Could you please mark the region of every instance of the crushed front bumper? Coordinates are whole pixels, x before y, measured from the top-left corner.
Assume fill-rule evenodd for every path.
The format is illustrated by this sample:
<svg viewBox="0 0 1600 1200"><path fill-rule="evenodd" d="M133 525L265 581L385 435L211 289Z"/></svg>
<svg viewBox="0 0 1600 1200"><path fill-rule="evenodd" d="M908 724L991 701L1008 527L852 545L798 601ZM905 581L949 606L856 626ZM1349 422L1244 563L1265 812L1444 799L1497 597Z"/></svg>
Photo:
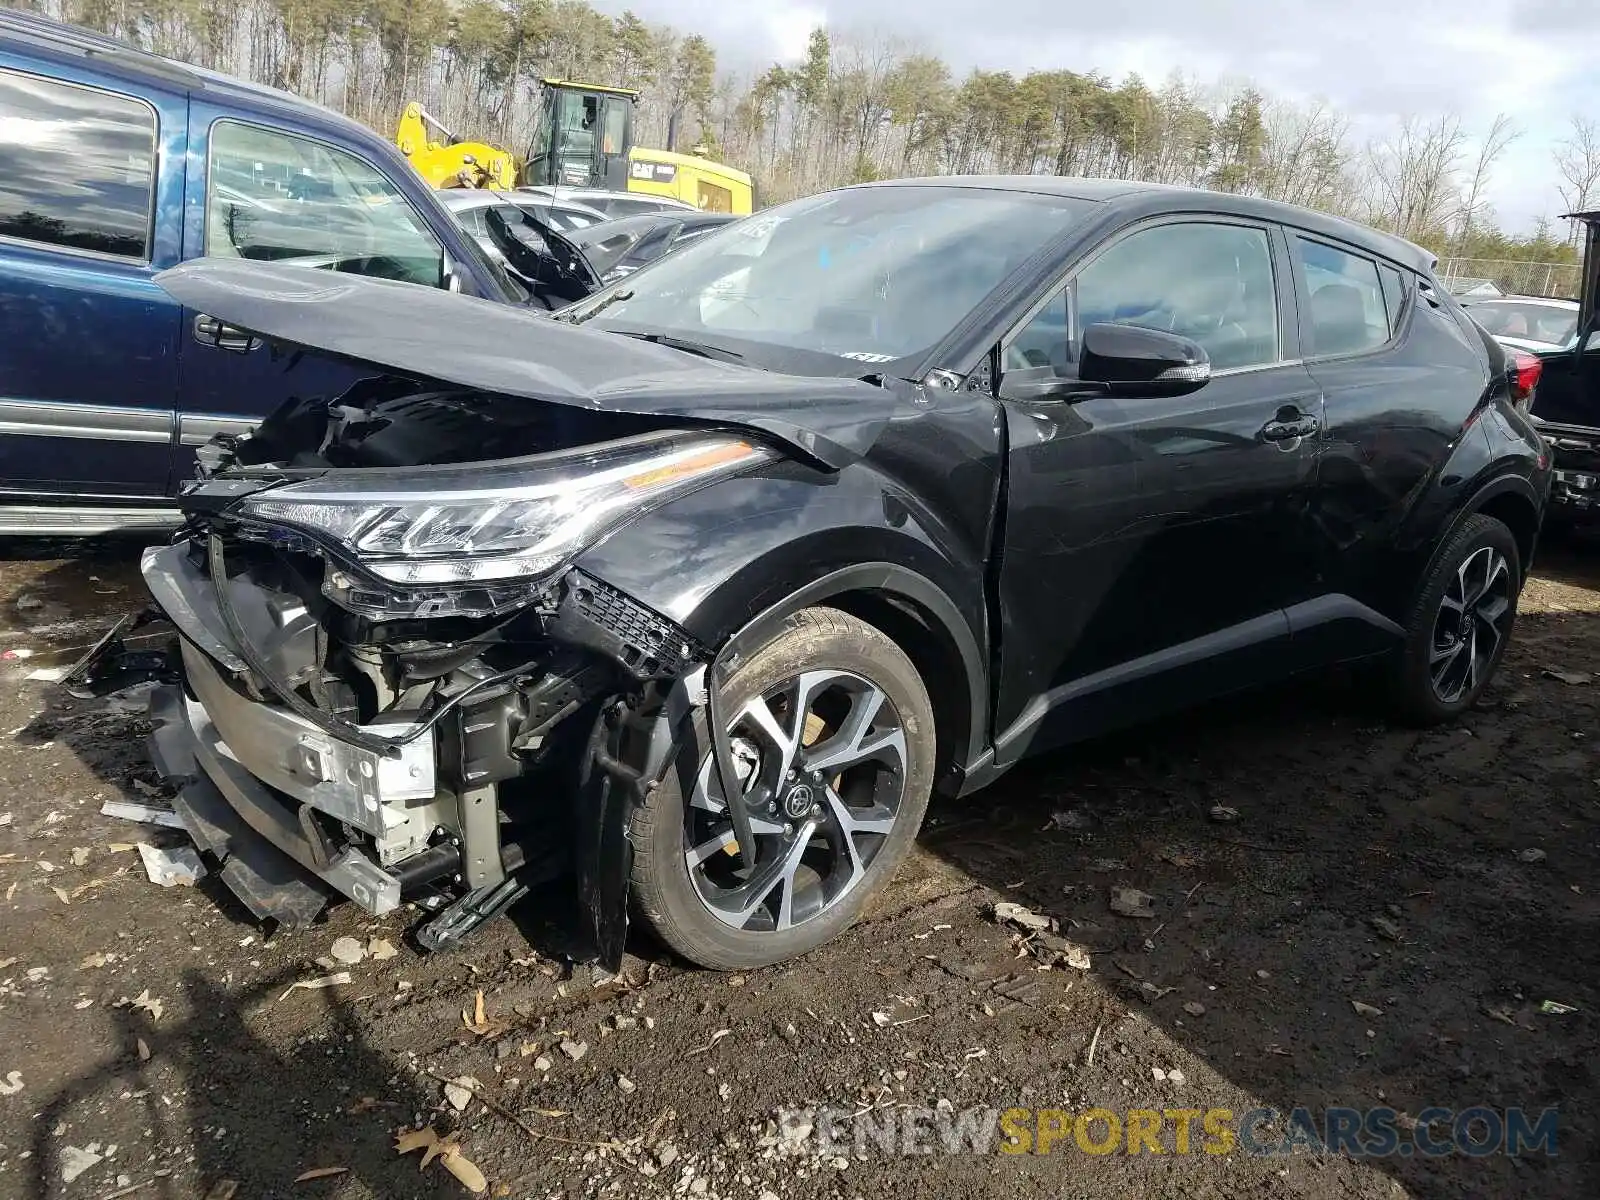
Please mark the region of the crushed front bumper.
<svg viewBox="0 0 1600 1200"><path fill-rule="evenodd" d="M416 933L428 949L460 939L520 898L536 883L569 874L576 888L578 924L571 946L619 970L627 927L630 821L639 801L665 774L707 698L708 667L680 629L597 580L576 574L557 589L561 597L543 623L550 640L584 663L605 665L597 685L592 666L547 673L520 693L523 722L549 710L545 724L518 724L521 748L573 711L591 714L564 744L582 757L546 802L536 815L509 813L496 780L514 779L525 767L507 760L505 733L481 718L503 699L491 692L453 711L454 726L434 725L386 755L345 739L264 696L245 659L250 658L235 642L210 575L188 544L146 550L143 576L161 614L177 628L177 679L152 696L152 759L177 792L174 806L189 836L218 864L220 878L256 916L288 926L306 925L340 894L381 916L413 896L439 910ZM390 739L415 729L414 714L360 727L361 733ZM581 681L583 702L565 698ZM501 736L499 752L479 739ZM684 648L669 660L665 648Z"/></svg>
<svg viewBox="0 0 1600 1200"><path fill-rule="evenodd" d="M317 916L332 893L343 894L377 916L393 911L401 903L401 876L352 846L331 853L317 823L307 820L308 808L365 834L395 862L424 850L440 819L432 733L405 744L399 758L389 758L333 737L285 708L244 695L228 677L245 671L221 616L210 581L180 545L146 550L141 569L158 606L177 628L184 686L171 684L153 693L151 751L158 772L178 789L173 806L196 845L221 862L220 877L256 916L298 926ZM393 726L376 725L367 731L393 734Z"/></svg>

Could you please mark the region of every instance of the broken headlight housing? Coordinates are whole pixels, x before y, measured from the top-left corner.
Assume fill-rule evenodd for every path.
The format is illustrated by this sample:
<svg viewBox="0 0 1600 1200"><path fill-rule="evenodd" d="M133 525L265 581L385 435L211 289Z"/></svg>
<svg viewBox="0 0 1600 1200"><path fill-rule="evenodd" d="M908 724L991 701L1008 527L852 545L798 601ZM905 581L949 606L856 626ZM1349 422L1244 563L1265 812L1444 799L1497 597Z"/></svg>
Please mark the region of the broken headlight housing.
<svg viewBox="0 0 1600 1200"><path fill-rule="evenodd" d="M644 511L715 480L773 458L771 451L725 435L651 435L525 459L462 466L346 471L259 492L243 500L234 511L246 519L299 530L332 549L335 556L413 598L395 606L380 599L383 592L330 568L323 590L336 601L369 613L381 603L387 616L500 611L526 596L526 585L546 580L586 547ZM443 601L444 594L466 591L474 598L465 607ZM414 601L434 597L419 613Z"/></svg>

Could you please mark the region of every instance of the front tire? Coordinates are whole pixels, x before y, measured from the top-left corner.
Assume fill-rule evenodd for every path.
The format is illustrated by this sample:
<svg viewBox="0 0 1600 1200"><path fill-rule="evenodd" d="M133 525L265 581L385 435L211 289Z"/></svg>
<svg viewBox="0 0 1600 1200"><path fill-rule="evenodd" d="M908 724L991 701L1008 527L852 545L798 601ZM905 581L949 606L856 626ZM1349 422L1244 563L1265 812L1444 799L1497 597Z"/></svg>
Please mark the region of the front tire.
<svg viewBox="0 0 1600 1200"><path fill-rule="evenodd" d="M667 776L634 815L632 882L637 909L664 943L700 966L723 970L753 969L803 955L833 938L853 921L909 853L927 806L934 774L935 748L933 712L923 681L906 655L882 631L838 610L814 607L788 617L781 633L747 659L727 681L722 704L755 848L739 846L714 768L703 714Z"/></svg>
<svg viewBox="0 0 1600 1200"><path fill-rule="evenodd" d="M1392 669L1391 693L1397 715L1410 723L1427 727L1450 719L1473 706L1500 664L1513 629L1522 577L1518 545L1510 530L1499 520L1478 512L1467 518L1434 557L1406 624L1406 639Z"/></svg>

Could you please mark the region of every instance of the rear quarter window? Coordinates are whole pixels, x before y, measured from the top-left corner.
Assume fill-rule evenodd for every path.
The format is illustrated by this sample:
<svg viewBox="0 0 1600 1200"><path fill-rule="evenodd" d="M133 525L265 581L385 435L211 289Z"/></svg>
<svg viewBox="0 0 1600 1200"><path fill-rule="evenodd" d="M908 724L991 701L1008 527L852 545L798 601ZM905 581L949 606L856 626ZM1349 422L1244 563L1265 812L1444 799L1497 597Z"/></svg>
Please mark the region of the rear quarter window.
<svg viewBox="0 0 1600 1200"><path fill-rule="evenodd" d="M1389 331L1391 336L1398 333L1403 315L1408 290L1405 278L1399 270L1386 264L1380 264L1379 271L1381 287L1387 313Z"/></svg>

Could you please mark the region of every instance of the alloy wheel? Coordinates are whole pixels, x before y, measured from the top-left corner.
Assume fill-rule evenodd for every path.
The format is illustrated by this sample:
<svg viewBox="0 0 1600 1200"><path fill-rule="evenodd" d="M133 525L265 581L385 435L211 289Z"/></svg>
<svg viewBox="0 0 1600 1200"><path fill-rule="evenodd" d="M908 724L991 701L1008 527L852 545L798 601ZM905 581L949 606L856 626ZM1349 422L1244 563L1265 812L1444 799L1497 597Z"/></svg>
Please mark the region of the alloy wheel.
<svg viewBox="0 0 1600 1200"><path fill-rule="evenodd" d="M1458 568L1442 598L1434 625L1428 669L1436 697L1445 704L1454 704L1476 689L1491 669L1505 639L1512 602L1511 571L1506 557L1493 546L1482 546L1467 557Z"/></svg>
<svg viewBox="0 0 1600 1200"><path fill-rule="evenodd" d="M880 686L857 674L838 670L811 670L792 677L743 706L727 728L741 793L734 801L745 806L756 845L740 846L710 753L699 764L686 814L683 855L696 893L713 917L732 928L756 932L785 930L811 920L833 907L860 884L898 819L906 778L906 733L893 703Z"/></svg>

